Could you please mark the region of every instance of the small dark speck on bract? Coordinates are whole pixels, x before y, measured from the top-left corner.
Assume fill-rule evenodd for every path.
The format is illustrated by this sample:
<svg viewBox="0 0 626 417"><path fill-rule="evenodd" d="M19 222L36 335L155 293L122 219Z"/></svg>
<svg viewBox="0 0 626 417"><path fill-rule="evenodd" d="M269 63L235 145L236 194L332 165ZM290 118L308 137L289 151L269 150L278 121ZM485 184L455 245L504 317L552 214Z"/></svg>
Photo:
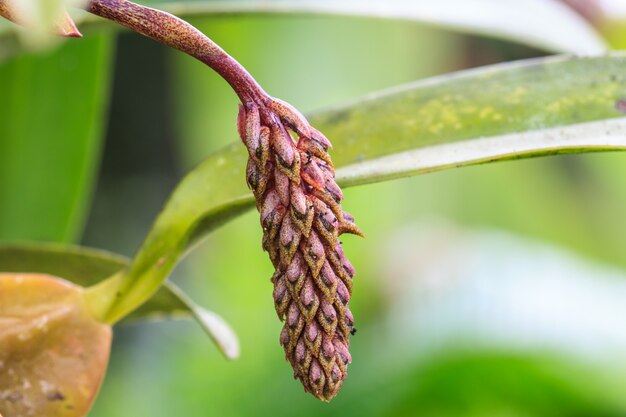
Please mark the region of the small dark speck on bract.
<svg viewBox="0 0 626 417"><path fill-rule="evenodd" d="M616 101L615 106L616 110L617 110L622 113L626 113L626 100L624 99L620 99Z"/></svg>

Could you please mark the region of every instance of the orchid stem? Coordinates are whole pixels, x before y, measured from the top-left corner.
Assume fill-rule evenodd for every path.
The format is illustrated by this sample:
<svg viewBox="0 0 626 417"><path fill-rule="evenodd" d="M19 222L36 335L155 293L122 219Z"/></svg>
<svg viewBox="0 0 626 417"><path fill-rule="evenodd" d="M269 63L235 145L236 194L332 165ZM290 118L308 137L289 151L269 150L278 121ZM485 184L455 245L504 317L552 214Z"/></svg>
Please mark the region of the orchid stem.
<svg viewBox="0 0 626 417"><path fill-rule="evenodd" d="M241 64L228 54L218 45L188 22L166 12L136 4L126 0L91 0L85 8L88 12L119 24L145 36L188 54L206 64L216 72L229 83L244 105L257 105L264 106L268 100L268 95Z"/></svg>

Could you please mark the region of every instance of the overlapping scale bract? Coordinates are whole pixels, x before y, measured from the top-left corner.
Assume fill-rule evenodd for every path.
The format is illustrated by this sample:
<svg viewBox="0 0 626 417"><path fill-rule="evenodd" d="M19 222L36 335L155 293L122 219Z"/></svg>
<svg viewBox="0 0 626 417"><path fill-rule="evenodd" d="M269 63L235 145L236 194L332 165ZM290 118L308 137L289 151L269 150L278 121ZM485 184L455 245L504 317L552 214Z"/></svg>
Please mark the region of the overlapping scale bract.
<svg viewBox="0 0 626 417"><path fill-rule="evenodd" d="M290 105L273 98L265 106L249 105L240 107L238 122L239 135L249 152L246 180L256 199L263 229L263 248L268 252L275 269L272 279L274 286L273 298L279 318L284 321L280 342L294 371L294 376L301 381L306 391L327 402L336 395L347 376L347 367L351 360L349 352L349 337L354 327L354 320L349 304L355 270L346 257L338 237L343 233L361 234L352 216L342 211L343 194L334 179L334 169L328 150L331 144L322 134L310 126L304 117Z"/></svg>

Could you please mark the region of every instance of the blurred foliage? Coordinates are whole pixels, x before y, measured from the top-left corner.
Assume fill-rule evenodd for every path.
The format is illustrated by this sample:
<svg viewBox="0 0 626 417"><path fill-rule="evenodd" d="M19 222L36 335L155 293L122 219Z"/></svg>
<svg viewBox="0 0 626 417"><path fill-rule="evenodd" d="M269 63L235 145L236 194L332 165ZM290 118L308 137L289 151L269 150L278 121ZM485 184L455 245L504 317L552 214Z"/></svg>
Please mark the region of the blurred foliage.
<svg viewBox="0 0 626 417"><path fill-rule="evenodd" d="M410 21L443 28L461 33L478 34L519 43L557 53L569 53L578 55L601 54L607 50L607 45L592 23L566 5L558 1L528 0L523 2L492 0L440 0L436 2L410 2L403 0L385 0L384 8L375 2L357 2L350 0L143 0L142 4L154 6L187 20L196 16L243 15L297 15L352 16ZM80 25L88 30L94 27L105 26L112 30L120 30L119 26L108 24L104 20L81 16ZM61 2L80 2L85 0L49 0L45 3L38 0L25 0L27 5L39 2L40 13L44 11L42 6L49 6ZM0 36L4 28L0 23ZM554 27L560 28L555 32Z"/></svg>
<svg viewBox="0 0 626 417"><path fill-rule="evenodd" d="M109 77L111 57L113 51L110 36L98 35L80 42L67 43L58 49L38 55L23 56L0 65L0 89L2 96L0 103L0 217L0 240L42 240L68 242L75 241L80 234L86 215L98 165L108 103Z"/></svg>

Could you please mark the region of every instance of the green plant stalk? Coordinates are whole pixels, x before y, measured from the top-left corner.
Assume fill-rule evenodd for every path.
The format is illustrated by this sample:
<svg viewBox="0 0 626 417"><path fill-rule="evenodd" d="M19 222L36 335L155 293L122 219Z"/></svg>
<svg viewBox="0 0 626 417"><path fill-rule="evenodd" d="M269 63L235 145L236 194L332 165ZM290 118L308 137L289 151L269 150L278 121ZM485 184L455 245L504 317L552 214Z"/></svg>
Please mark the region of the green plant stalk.
<svg viewBox="0 0 626 417"><path fill-rule="evenodd" d="M168 13L124 0L93 0L87 4L86 10L91 13L117 23L145 36L190 55L209 66L227 81L245 106L255 106L263 110L270 104L271 98L239 63L210 39L189 23ZM178 245L161 256L162 252L148 252L140 250L130 269L121 272L89 290L90 305L96 317L110 323L120 320L147 301L159 288L176 264L184 250L184 246ZM158 224L165 219L159 218L143 247L160 247L160 245L146 244L158 240Z"/></svg>

